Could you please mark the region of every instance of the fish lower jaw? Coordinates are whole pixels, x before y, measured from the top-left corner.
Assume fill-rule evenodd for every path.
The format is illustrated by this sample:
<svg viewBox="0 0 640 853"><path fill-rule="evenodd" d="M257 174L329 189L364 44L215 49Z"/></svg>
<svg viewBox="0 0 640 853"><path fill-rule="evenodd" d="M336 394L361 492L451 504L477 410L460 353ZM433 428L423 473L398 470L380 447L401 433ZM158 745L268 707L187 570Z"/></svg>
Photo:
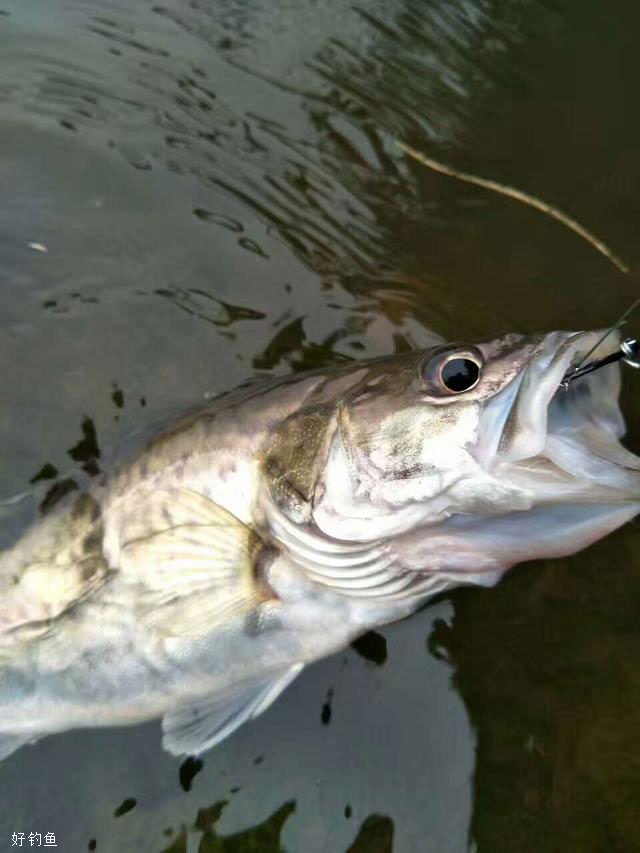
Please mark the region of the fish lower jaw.
<svg viewBox="0 0 640 853"><path fill-rule="evenodd" d="M579 442L569 436L553 435L548 436L544 451L540 454L512 462L503 462L496 466L493 473L496 478L530 495L532 505L543 503L594 503L623 504L640 500L640 461L617 442L604 446L593 447Z"/></svg>

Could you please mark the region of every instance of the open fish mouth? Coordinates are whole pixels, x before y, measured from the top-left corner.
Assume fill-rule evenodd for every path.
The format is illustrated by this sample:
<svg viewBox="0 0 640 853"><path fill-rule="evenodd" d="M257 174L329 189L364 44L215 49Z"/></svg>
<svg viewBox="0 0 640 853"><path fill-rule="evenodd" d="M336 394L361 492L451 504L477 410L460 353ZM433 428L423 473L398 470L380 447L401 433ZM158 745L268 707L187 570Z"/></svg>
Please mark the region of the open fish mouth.
<svg viewBox="0 0 640 853"><path fill-rule="evenodd" d="M491 462L492 473L511 484L531 493L532 504L559 503L574 500L580 503L640 501L640 459L620 444L625 428L618 401L621 383L619 365L611 364L582 377L565 387L561 383L568 371L583 360L603 336L600 332L555 332L546 336L518 377L492 400L484 417L486 428L493 429L494 451ZM613 334L598 349L598 355L605 356L619 349L619 337Z"/></svg>
<svg viewBox="0 0 640 853"><path fill-rule="evenodd" d="M640 512L640 459L623 447L624 422L618 403L621 383L619 366L613 363L570 383L568 389L560 385L568 370L583 360L602 336L601 332L554 332L544 337L518 375L488 403L479 424L483 466L493 480L512 494L512 510L496 505L495 514L451 516L434 538L431 545L446 549L448 568L456 577L483 584L493 584L506 568L523 560L559 557L575 553L624 524ZM606 356L620 344L615 334L598 351L597 356Z"/></svg>

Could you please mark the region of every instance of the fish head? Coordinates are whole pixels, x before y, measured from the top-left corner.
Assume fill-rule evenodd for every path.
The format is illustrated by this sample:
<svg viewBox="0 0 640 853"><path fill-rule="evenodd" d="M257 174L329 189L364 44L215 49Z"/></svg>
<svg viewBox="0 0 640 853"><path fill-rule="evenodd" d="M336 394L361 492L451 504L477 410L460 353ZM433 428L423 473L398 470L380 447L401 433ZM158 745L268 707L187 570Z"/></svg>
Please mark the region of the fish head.
<svg viewBox="0 0 640 853"><path fill-rule="evenodd" d="M448 344L371 363L364 377L344 396L339 408L338 424L314 503L314 522L324 534L341 540L366 541L385 539L400 565L415 571L440 573L461 582L494 583L505 569L522 560L569 555L607 534L640 512L640 460L620 444L625 424L619 407L620 367L613 363L562 387L563 376L593 350L602 332L555 332L539 336L510 335L484 344ZM597 350L598 357L616 351L620 340L613 333Z"/></svg>

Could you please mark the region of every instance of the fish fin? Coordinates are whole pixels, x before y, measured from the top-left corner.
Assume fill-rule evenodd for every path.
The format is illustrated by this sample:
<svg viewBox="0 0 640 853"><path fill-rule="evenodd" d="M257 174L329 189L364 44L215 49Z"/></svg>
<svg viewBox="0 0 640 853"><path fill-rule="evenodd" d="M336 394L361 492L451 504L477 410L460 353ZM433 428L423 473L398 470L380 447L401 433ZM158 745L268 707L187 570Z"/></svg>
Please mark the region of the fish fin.
<svg viewBox="0 0 640 853"><path fill-rule="evenodd" d="M163 747L172 755L198 755L208 750L223 740L245 722L257 716L266 710L303 669L304 664L296 663L274 677L265 677L236 685L221 693L182 705L166 713L163 718Z"/></svg>
<svg viewBox="0 0 640 853"><path fill-rule="evenodd" d="M237 616L247 613L274 595L256 571L267 549L261 538L224 508L200 494L182 489L168 489L155 492L126 518L121 538L120 570L129 580L143 584L145 600L143 618L168 636L196 637Z"/></svg>
<svg viewBox="0 0 640 853"><path fill-rule="evenodd" d="M35 742L37 738L32 735L24 735L2 734L0 732L0 761L4 760L21 747L31 742Z"/></svg>

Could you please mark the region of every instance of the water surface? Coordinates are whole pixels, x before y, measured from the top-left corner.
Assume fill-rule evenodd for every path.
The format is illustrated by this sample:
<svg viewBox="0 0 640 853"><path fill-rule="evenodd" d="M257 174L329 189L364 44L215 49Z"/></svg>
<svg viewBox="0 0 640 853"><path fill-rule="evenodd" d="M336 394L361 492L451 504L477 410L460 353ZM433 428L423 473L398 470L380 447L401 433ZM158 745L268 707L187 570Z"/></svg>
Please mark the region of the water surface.
<svg viewBox="0 0 640 853"><path fill-rule="evenodd" d="M424 345L436 335L465 340L514 331L593 327L611 321L634 299L638 286L563 227L514 202L429 172L404 157L394 143L399 138L452 165L528 190L578 217L632 264L637 263L640 128L629 83L640 71L635 39L640 13L632 3L619 3L615 14L594 2L347 0L107 2L11 1L0 7L0 443L0 545L19 535L47 491L106 467L113 448L187 406L257 374L273 374ZM204 765L186 764L161 752L159 726L66 733L20 751L0 766L0 845L11 846L11 832L54 832L61 850L154 851L452 852L639 851L640 729L637 525L632 525L572 559L517 567L497 589L458 591L361 645L309 668L266 714L204 757ZM638 429L637 376L627 376L631 433Z"/></svg>

